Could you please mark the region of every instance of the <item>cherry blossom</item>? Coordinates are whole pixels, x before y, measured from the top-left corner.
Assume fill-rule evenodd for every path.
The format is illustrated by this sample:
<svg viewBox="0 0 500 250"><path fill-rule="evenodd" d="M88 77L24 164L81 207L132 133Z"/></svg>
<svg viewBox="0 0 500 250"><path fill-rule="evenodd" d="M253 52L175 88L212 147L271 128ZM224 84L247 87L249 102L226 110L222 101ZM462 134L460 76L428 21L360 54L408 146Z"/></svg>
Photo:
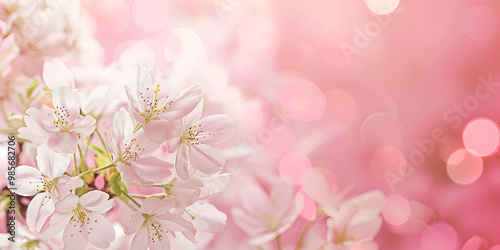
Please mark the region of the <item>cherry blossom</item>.
<svg viewBox="0 0 500 250"><path fill-rule="evenodd" d="M177 149L176 156L176 161L175 165L178 176L182 179L187 179L190 175L188 165L189 164L195 169L206 174L214 174L218 172L225 163L225 158L211 146L225 141L232 137L234 130L233 126L234 120L227 115L222 114L212 115L201 118L202 106L200 103L197 108L183 119L180 129L176 130L175 135L167 143L169 146L169 152L173 152Z"/></svg>
<svg viewBox="0 0 500 250"><path fill-rule="evenodd" d="M77 149L78 141L81 135L90 135L96 128L96 121L91 115L84 116L80 114L80 106L77 95L70 89L66 87L58 86L53 88L52 100L52 104L55 110L48 112L35 108L30 108L26 111L25 122L28 129L35 133L39 134L43 138L48 139L47 144L49 148L57 152L66 153L75 153Z"/></svg>
<svg viewBox="0 0 500 250"><path fill-rule="evenodd" d="M64 249L85 249L87 242L99 248L108 248L110 244L115 238L115 232L110 222L102 215L108 211L113 207L113 200L109 199L109 195L101 191L94 190L86 193L80 197L70 194L56 204L56 211L51 218L48 226L42 235L46 239L50 239L63 229L63 235Z"/></svg>
<svg viewBox="0 0 500 250"><path fill-rule="evenodd" d="M171 130L175 129L175 125L169 122L183 118L185 116L194 109L201 99L201 88L197 86L193 86L183 90L179 93L165 96L160 93L160 84L154 85L149 68L145 65L136 67L132 74L128 77L125 87L129 100L129 109L136 120L144 127L144 130L149 139L155 142L161 143L169 138Z"/></svg>
<svg viewBox="0 0 500 250"><path fill-rule="evenodd" d="M247 235L251 237L250 244L255 245L260 245L269 242L289 229L297 218L304 204L300 202L296 202L294 188L281 180L274 183L269 193L263 190L262 187L255 185L243 187L240 193L242 208L235 207L231 209L231 214L236 225L244 231Z"/></svg>
<svg viewBox="0 0 500 250"><path fill-rule="evenodd" d="M384 194L379 190L372 190L354 197L342 203L337 211L325 210L325 213L330 217L327 222L328 229L327 232L327 241L335 249L348 249L352 246L356 246L363 242L373 240L378 233L382 225L382 218L380 214L385 202Z"/></svg>
<svg viewBox="0 0 500 250"><path fill-rule="evenodd" d="M128 224L125 229L125 233L130 235L135 234L131 244L130 249L136 249L140 250L147 249L170 249L170 244L167 234L170 234L175 237L176 232L180 232L194 243L197 241L194 238L196 230L189 221L176 214L167 212L174 206L172 200L165 198L161 200L157 198L150 198L145 200L140 209L132 215Z"/></svg>
<svg viewBox="0 0 500 250"><path fill-rule="evenodd" d="M9 33L8 28L6 23L0 20L0 33L2 37L0 41L0 75L4 76L7 75L10 70L10 65L13 60L18 56L20 52L19 48L15 42L14 34Z"/></svg>
<svg viewBox="0 0 500 250"><path fill-rule="evenodd" d="M134 181L147 185L158 182L172 174L169 168L173 168L172 164L163 161L150 155L160 146L148 140L144 133L143 128L134 133L134 122L130 115L124 108L116 112L113 118L113 137L110 149L115 161L117 170L119 171L125 184L129 185Z"/></svg>
<svg viewBox="0 0 500 250"><path fill-rule="evenodd" d="M15 191L20 195L29 196L36 195L29 204L27 214L27 224L31 231L40 231L49 217L54 213L56 202L70 193L70 190L73 190L83 185L83 181L78 177L71 177L64 174L68 167L70 160L70 156L65 153L56 153L48 148L44 143L37 148L37 152L36 161L39 169L24 165L17 167L17 179Z"/></svg>

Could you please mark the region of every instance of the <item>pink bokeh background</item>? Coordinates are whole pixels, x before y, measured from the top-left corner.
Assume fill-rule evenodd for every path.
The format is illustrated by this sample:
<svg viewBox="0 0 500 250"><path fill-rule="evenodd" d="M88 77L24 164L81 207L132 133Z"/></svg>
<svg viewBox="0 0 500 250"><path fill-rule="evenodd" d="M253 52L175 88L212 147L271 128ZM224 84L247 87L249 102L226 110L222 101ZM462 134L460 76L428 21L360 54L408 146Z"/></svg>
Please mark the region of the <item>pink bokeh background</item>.
<svg viewBox="0 0 500 250"><path fill-rule="evenodd" d="M126 48L139 44L143 50L140 54L160 68L168 62L164 52L165 45L177 43L171 33L177 29L190 29L205 43L209 65L200 71L195 80L214 82L214 86L206 85L206 92L215 87L219 94L212 101L235 117L237 133L233 141L243 141L252 146L248 157L233 164L230 171L242 179L247 175L265 179L268 172L275 172L299 189L301 180L310 168L326 168L340 187L354 183L353 194L377 188L384 190L388 198L383 214L385 220L381 231L376 239L381 249L459 249L472 236L477 235L484 238L491 245L500 244L499 182L500 178L497 151L499 140L498 124L499 82L500 5L497 1L430 1L426 0L376 1L261 1L257 0L175 1L146 1L94 0L85 2L85 9L96 31L96 39L105 46L104 62L111 62ZM284 239L294 239L311 210L306 199L306 209ZM222 243L245 235L229 221L226 234L218 236ZM395 4L398 8L386 15L379 15L370 10L366 2L376 5ZM238 194L227 191L215 199L228 213L230 197ZM310 233L324 234L325 229L319 226Z"/></svg>
<svg viewBox="0 0 500 250"><path fill-rule="evenodd" d="M103 47L86 55L106 66L117 59L143 62L166 75L175 71L168 79L172 86L197 83L204 88L207 113L225 113L234 117L236 132L233 138L220 146L228 160L224 170L234 175L228 188L214 197L212 203L228 215L226 232L216 235L208 249L253 249L244 243L247 236L231 219L231 208L240 206L241 188L258 182L268 191L279 178L293 185L305 202L299 218L283 236L284 249L293 249L300 231L308 220L315 218L316 203L303 189L304 178L314 169L322 171L332 189L352 186L350 194L358 194L374 189L381 189L387 198L382 214L384 221L376 240L380 250L496 249L500 242L500 163L497 151L500 143L500 111L500 2L492 0L435 1L427 0L310 0L269 1L257 0L84 0L83 5L83 24ZM307 239L312 246L326 237L326 223L315 223ZM373 249L370 244L350 249ZM271 243L263 249L275 249Z"/></svg>

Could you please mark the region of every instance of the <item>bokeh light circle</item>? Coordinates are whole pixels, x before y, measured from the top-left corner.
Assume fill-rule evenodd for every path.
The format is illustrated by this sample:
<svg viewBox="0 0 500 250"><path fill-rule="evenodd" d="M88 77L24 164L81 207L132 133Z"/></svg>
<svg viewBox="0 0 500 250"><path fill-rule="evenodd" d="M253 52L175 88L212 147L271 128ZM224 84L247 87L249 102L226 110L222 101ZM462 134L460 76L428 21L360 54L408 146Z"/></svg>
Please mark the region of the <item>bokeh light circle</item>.
<svg viewBox="0 0 500 250"><path fill-rule="evenodd" d="M447 172L449 177L455 182L459 184L470 184L476 181L481 175L483 171L483 163L482 158L478 156L471 153L465 149L459 149L450 156L447 161Z"/></svg>
<svg viewBox="0 0 500 250"><path fill-rule="evenodd" d="M476 5L467 10L463 18L463 29L466 35L470 38L475 41L484 41L488 40L497 32L498 22L498 16L492 8L488 6L484 5Z"/></svg>
<svg viewBox="0 0 500 250"><path fill-rule="evenodd" d="M411 212L411 208L410 203L403 197L398 195L394 195L387 198L386 202L383 209L383 216L387 222L393 225L401 225L405 223L409 219Z"/></svg>
<svg viewBox="0 0 500 250"><path fill-rule="evenodd" d="M247 51L256 53L260 53L268 51L274 48L277 43L278 33L276 28L272 21L262 15L257 15L247 19L242 22L238 29L238 40L241 46Z"/></svg>
<svg viewBox="0 0 500 250"><path fill-rule="evenodd" d="M326 100L325 96L319 87L311 81L307 79L299 77L289 77L285 80L285 84L281 91L281 102L290 116L299 121L314 121L320 119L324 114L326 107Z"/></svg>
<svg viewBox="0 0 500 250"><path fill-rule="evenodd" d="M280 160L279 167L279 173L282 178L287 182L294 185L301 185L303 178L308 171L312 168L311 162L308 156L304 154L299 152L294 151L287 154Z"/></svg>
<svg viewBox="0 0 500 250"><path fill-rule="evenodd" d="M485 250L489 249L489 244L487 240L477 235L475 235L468 239L461 250Z"/></svg>
<svg viewBox="0 0 500 250"><path fill-rule="evenodd" d="M367 117L361 127L361 132L364 146L378 147L381 146L397 146L401 143L403 134L403 130L402 126L394 114L387 112L379 112L381 113L376 113Z"/></svg>
<svg viewBox="0 0 500 250"><path fill-rule="evenodd" d="M119 0L101 0L95 7L93 12L93 16L100 30L108 35L117 35L125 31L128 26L130 22L131 18L130 10L128 5L125 1Z"/></svg>
<svg viewBox="0 0 500 250"><path fill-rule="evenodd" d="M494 154L498 149L500 141L500 132L498 127L496 123L488 119L483 118L479 118L470 122L465 128L463 134L463 140L465 148L470 152L476 155L481 156L488 156Z"/></svg>
<svg viewBox="0 0 500 250"><path fill-rule="evenodd" d="M169 22L169 9L168 2L163 0L150 0L146 1L142 0L135 0L132 6L132 16L136 24L142 29L146 31L153 32L159 31L167 26Z"/></svg>
<svg viewBox="0 0 500 250"><path fill-rule="evenodd" d="M374 13L380 15L384 15L389 14L395 10L398 6L400 2L400 0L365 0L365 2L368 8Z"/></svg>

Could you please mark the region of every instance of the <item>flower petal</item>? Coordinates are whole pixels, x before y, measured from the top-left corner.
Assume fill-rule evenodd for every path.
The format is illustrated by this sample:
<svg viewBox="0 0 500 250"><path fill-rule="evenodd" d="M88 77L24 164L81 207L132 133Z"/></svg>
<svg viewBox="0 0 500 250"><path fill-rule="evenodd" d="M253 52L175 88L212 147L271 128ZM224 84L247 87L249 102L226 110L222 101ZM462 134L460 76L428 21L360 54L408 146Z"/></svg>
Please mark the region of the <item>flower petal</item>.
<svg viewBox="0 0 500 250"><path fill-rule="evenodd" d="M83 180L79 177L75 176L76 177L70 177L66 175L63 175L59 177L59 179L57 185L58 194L60 198L64 198L66 195L70 194L70 191L80 187L84 185L84 184Z"/></svg>
<svg viewBox="0 0 500 250"><path fill-rule="evenodd" d="M155 143L161 144L172 136L177 127L175 123L169 121L163 120L159 121L152 121L143 126L144 130L144 131L148 139Z"/></svg>
<svg viewBox="0 0 500 250"><path fill-rule="evenodd" d="M88 213L87 216L89 220L86 226L87 228L88 239L89 243L97 247L104 249L109 247L111 242L115 239L116 235L115 236L115 231L113 227L109 221L103 216L99 214L95 213Z"/></svg>
<svg viewBox="0 0 500 250"><path fill-rule="evenodd" d="M88 135L94 132L94 131L96 127L96 122L95 118L89 115L88 115L77 118L73 125L72 131L74 131L80 134L84 135Z"/></svg>
<svg viewBox="0 0 500 250"><path fill-rule="evenodd" d="M141 229L142 224L144 223L145 219L140 212L136 212L132 214L128 223L124 230L125 234L130 235L131 235L137 232ZM144 205L144 202L143 205L142 204L141 209Z"/></svg>
<svg viewBox="0 0 500 250"><path fill-rule="evenodd" d="M189 114L196 106L200 101L202 97L201 92L202 92L202 88L196 85L194 85L180 92L179 94L172 98L173 103L166 108L165 112L160 113L160 117L164 119L171 120L175 120L180 119ZM170 99L166 99L165 102L171 101ZM163 103L160 103L159 106L163 105Z"/></svg>
<svg viewBox="0 0 500 250"><path fill-rule="evenodd" d="M166 213L156 216L156 218L160 224L161 224L170 231L178 231L182 232L186 231L192 233L193 235L196 233L196 229L193 227L192 223L187 220L176 214L170 213Z"/></svg>
<svg viewBox="0 0 500 250"><path fill-rule="evenodd" d="M48 138L54 133L58 132L59 128L53 123L53 118L47 113L35 108L29 108L26 112L27 116L24 118L26 125L30 131L38 135L43 138Z"/></svg>
<svg viewBox="0 0 500 250"><path fill-rule="evenodd" d="M131 249L143 250L147 250L148 249L149 241L149 235L146 227L140 229L134 236L131 243L130 248Z"/></svg>
<svg viewBox="0 0 500 250"><path fill-rule="evenodd" d="M47 228L45 228L45 229L42 236L44 240L49 240L51 239L67 226L72 216L73 215L69 213L65 214L54 213L50 218L50 221ZM56 204L56 208L57 206L59 204Z"/></svg>
<svg viewBox="0 0 500 250"><path fill-rule="evenodd" d="M158 182L162 180L167 177L171 176L172 173L169 169L173 167L172 164L163 161L151 156L145 156L147 157L142 157L133 162L132 166L139 177L144 180L151 183Z"/></svg>
<svg viewBox="0 0 500 250"><path fill-rule="evenodd" d="M73 90L67 87L57 86L53 88L52 102L57 114L59 118L63 118L70 123L73 123L80 115L80 108L79 99L78 95L73 92Z"/></svg>
<svg viewBox="0 0 500 250"><path fill-rule="evenodd" d="M108 211L113 207L114 201L115 200L109 200L109 195L106 193L98 190L94 190L89 192L88 192L81 196L80 198L80 202L81 206L93 212L102 213L104 213Z"/></svg>
<svg viewBox="0 0 500 250"><path fill-rule="evenodd" d="M42 174L38 169L24 165L22 165L15 168L16 172L16 182L15 182L17 190L15 190L16 193L23 196L31 196L37 193L37 189L42 187L38 185L42 183Z"/></svg>
<svg viewBox="0 0 500 250"><path fill-rule="evenodd" d="M88 240L88 236L87 229L85 226L81 226L80 222L77 220L70 220L70 221L66 226L64 230L63 236L64 250L75 250L73 249L81 250L85 250Z"/></svg>
<svg viewBox="0 0 500 250"><path fill-rule="evenodd" d="M150 198L145 200L140 209L140 212L146 214L152 215L157 214L164 213L171 209L173 205L173 203L171 199L167 198L162 199L156 198Z"/></svg>
<svg viewBox="0 0 500 250"><path fill-rule="evenodd" d="M204 173L209 174L213 174L219 171L225 165L225 160L223 156L210 146L203 144L197 145L190 145L189 161L194 168Z"/></svg>
<svg viewBox="0 0 500 250"><path fill-rule="evenodd" d="M66 153L57 153L49 149L46 144L41 144L37 149L37 154L36 158L38 167L42 173L54 178L58 177L64 174L68 167L70 162L70 155Z"/></svg>
<svg viewBox="0 0 500 250"><path fill-rule="evenodd" d="M73 194L70 194L66 196L56 204L56 212L60 214L67 214L71 212L72 210L76 208L78 203L80 199L79 197Z"/></svg>
<svg viewBox="0 0 500 250"><path fill-rule="evenodd" d="M55 201L56 197L47 192L43 192L45 193L40 193L35 196L30 202L28 206L26 218L28 227L32 231L37 231L39 232L47 221L47 220L55 211Z"/></svg>
<svg viewBox="0 0 500 250"><path fill-rule="evenodd" d="M43 64L43 72L42 76L45 83L50 89L52 89L57 86L65 86L71 88L75 88L74 76L60 59L54 58L53 60L47 61Z"/></svg>
<svg viewBox="0 0 500 250"><path fill-rule="evenodd" d="M210 133L206 137L202 139L203 142L210 145L217 144L225 141L232 137L234 133L234 119L228 115L220 114L216 114L218 115L213 115L202 118L199 122L200 128L204 134Z"/></svg>
<svg viewBox="0 0 500 250"><path fill-rule="evenodd" d="M123 142L126 136L132 135L134 130L134 123L130 114L123 108L122 107L119 111L115 112L115 113L113 117L113 137L115 141L119 144Z"/></svg>
<svg viewBox="0 0 500 250"><path fill-rule="evenodd" d="M195 203L187 208L186 208L191 215L195 217L195 218L192 222L195 228L201 231L206 232L212 233L223 232L225 231L227 216L226 214L220 211L213 205L207 202L200 201Z"/></svg>
<svg viewBox="0 0 500 250"><path fill-rule="evenodd" d="M266 232L266 230L265 226L260 223L258 219L252 216L251 216L241 209L239 208L232 208L231 211L232 219L235 224L247 234L250 236L254 236L262 234Z"/></svg>
<svg viewBox="0 0 500 250"><path fill-rule="evenodd" d="M55 133L50 136L47 143L48 147L53 150L60 153L67 153L72 154L76 152L77 150L78 139L78 134L75 132L65 132L61 133Z"/></svg>
<svg viewBox="0 0 500 250"><path fill-rule="evenodd" d="M183 143L178 147L176 155L175 169L177 174L181 179L186 180L189 178L188 163L187 153L188 147Z"/></svg>

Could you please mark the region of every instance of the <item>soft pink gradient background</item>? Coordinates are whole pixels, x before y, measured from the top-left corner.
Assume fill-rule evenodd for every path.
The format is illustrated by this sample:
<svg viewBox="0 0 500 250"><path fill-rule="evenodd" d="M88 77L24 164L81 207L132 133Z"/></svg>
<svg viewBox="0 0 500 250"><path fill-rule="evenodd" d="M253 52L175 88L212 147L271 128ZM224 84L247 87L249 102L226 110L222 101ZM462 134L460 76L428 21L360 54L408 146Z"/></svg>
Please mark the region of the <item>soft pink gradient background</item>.
<svg viewBox="0 0 500 250"><path fill-rule="evenodd" d="M495 1L402 1L396 12L382 18L370 12L363 1L261 1L243 0L230 7L224 5L227 11L222 16L216 11L217 1L170 1L164 6L165 12L148 12L146 1L128 1L88 1L86 9L96 24L98 40L105 45L106 61L110 62L117 51L129 40L146 42L154 54L157 67L165 63L163 47L172 30L183 27L194 29L209 49L209 62L219 65L229 86L237 86L241 94L239 102L230 107L220 106L237 118L237 135L235 141L259 136L276 115L272 111L288 107L292 118L287 119L286 129L263 142L264 150L257 150L259 157L238 164L238 175L258 175L271 169L276 173L281 158L291 150L306 154L315 167L331 169L340 187L354 182L353 194L380 187L389 195L402 195L411 205L410 219L401 226L385 223L377 239L382 249L431 249L433 234L448 230L452 236L444 237L446 246L440 249L457 249L472 235L481 235L493 244L500 244L497 234L500 228L497 198L499 185L496 154L483 158L484 172L473 184L459 185L448 177L446 170L447 148L462 148L462 133L465 125L475 117L486 117L497 123L500 118L496 111L499 95L494 91L464 117L451 121L444 118L448 109L474 95L479 77L499 79L497 50L500 40L498 29L500 5ZM376 164L382 159L395 162L400 154L408 161L410 152L420 149L414 141L430 139L435 128L442 128L446 136L445 142L437 145L412 175L397 183L392 191L383 178L385 168L390 168L390 163ZM364 46L348 59L341 53L341 43L355 45L356 32L381 20L386 20ZM229 222L227 233L221 239L244 235ZM115 3L121 7L102 15L100 10L106 2ZM476 5L487 6L493 15L474 14ZM303 223L299 220L287 234L292 241ZM223 205L231 193L220 194L218 201ZM223 103L230 93L222 92L217 101ZM376 153L382 146L390 146L395 150Z"/></svg>
<svg viewBox="0 0 500 250"><path fill-rule="evenodd" d="M225 169L235 174L231 186L213 200L216 205L229 215L231 206L238 206L238 188L259 179L268 188L273 181L272 174L280 174L299 189L302 177L310 167L327 168L340 188L354 184L351 195L374 189L383 189L389 199L384 210L385 222L376 239L381 249L460 249L470 237L477 235L487 240L491 246L500 244L500 165L496 151L498 144L498 129L493 123L500 123L498 86L480 87L481 79L500 80L500 5L499 1L402 0L394 13L382 16L372 13L363 1L330 0L326 1L198 0L89 0L83 2L86 15L98 41L104 46L103 66L117 59L122 52L139 43L140 47L136 55L158 70L169 65L164 51L166 45L174 55L181 44L170 34L178 28L191 29L198 35L206 50L206 60L185 78L185 82L198 83L204 87L210 113L227 113L236 119L236 134L228 145L244 142L254 148L240 147L225 154L231 159ZM473 141L467 148L484 147L493 149L493 153L482 158L472 154L456 159L460 178L470 184L460 184L447 173L447 160L454 152L464 147L463 136L466 125L477 117L490 119L490 129L472 129L465 137ZM229 218L226 233L217 235L211 249L234 249L226 246L242 244L246 236ZM397 176L402 162L408 162L414 170L391 187L385 178L387 172ZM293 246L306 219L301 217L283 237L284 244ZM327 227L319 222L309 234L310 241L324 237ZM436 129L441 135L438 143L432 141ZM346 57L341 48L347 45L352 53Z"/></svg>

